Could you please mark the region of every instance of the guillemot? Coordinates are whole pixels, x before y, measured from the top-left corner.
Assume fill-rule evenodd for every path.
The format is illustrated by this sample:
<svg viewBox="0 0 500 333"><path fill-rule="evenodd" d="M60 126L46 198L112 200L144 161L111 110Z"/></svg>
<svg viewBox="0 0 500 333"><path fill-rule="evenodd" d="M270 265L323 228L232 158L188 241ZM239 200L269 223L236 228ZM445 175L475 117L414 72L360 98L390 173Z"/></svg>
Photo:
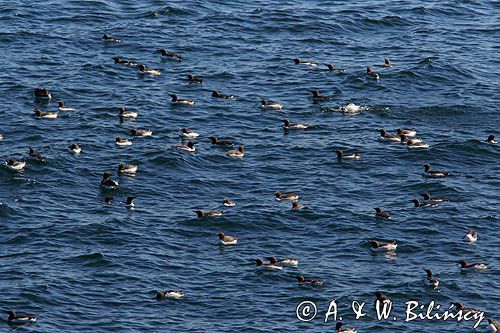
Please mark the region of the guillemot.
<svg viewBox="0 0 500 333"><path fill-rule="evenodd" d="M308 124L291 122L286 119L282 120L284 124L284 129L288 129L286 130L293 129L306 129L310 126Z"/></svg>
<svg viewBox="0 0 500 333"><path fill-rule="evenodd" d="M498 143L497 142L494 135L489 135L486 141L489 143L494 144Z"/></svg>
<svg viewBox="0 0 500 333"><path fill-rule="evenodd" d="M292 204L292 210L299 210L307 208L306 206L302 205L300 205L298 201L293 201Z"/></svg>
<svg viewBox="0 0 500 333"><path fill-rule="evenodd" d="M390 214L388 212L384 211L377 207L378 208L374 208L374 209L376 212L376 217L381 218L390 219Z"/></svg>
<svg viewBox="0 0 500 333"><path fill-rule="evenodd" d="M21 160L17 160L13 158L9 158L4 164L9 170L14 171L19 171L23 170L26 165L26 162Z"/></svg>
<svg viewBox="0 0 500 333"><path fill-rule="evenodd" d="M283 266L288 266L297 267L299 262L299 260L295 258L277 258L273 256L272 257L268 257L266 258L271 264L275 264Z"/></svg>
<svg viewBox="0 0 500 333"><path fill-rule="evenodd" d="M223 201L223 205L228 207L232 207L236 205L234 202L226 198Z"/></svg>
<svg viewBox="0 0 500 333"><path fill-rule="evenodd" d="M407 137L415 137L416 135L416 130L411 129L407 129L397 128L396 131L398 135L405 135Z"/></svg>
<svg viewBox="0 0 500 333"><path fill-rule="evenodd" d="M17 314L14 310L10 310L5 312L8 314L7 321L9 324L18 325L22 325L31 324L37 321L37 317L31 314Z"/></svg>
<svg viewBox="0 0 500 333"><path fill-rule="evenodd" d="M120 57L116 56L111 59L113 59L115 64L121 64L135 67L135 66L139 65L138 64L129 60L125 59L121 59Z"/></svg>
<svg viewBox="0 0 500 333"><path fill-rule="evenodd" d="M465 236L461 239L465 242L472 243L477 242L478 238L478 234L473 228L469 229Z"/></svg>
<svg viewBox="0 0 500 333"><path fill-rule="evenodd" d="M197 215L198 218L206 217L211 216L220 216L224 214L224 212L222 211L209 211L197 210L193 210Z"/></svg>
<svg viewBox="0 0 500 333"><path fill-rule="evenodd" d="M368 66L367 69L367 76L368 76L377 80L379 80L380 76L377 72L373 71L371 67Z"/></svg>
<svg viewBox="0 0 500 333"><path fill-rule="evenodd" d="M432 271L429 269L425 269L426 275L427 273L426 278L424 282L429 286L434 287L432 288L437 289L439 285L439 281L438 279L433 277Z"/></svg>
<svg viewBox="0 0 500 333"><path fill-rule="evenodd" d="M268 99L262 99L260 103L260 108L264 110L282 110L283 106L283 105L277 102L266 100Z"/></svg>
<svg viewBox="0 0 500 333"><path fill-rule="evenodd" d="M226 235L222 232L220 232L219 234L218 232L219 241L221 245L236 245L238 241L238 240L236 237L228 235Z"/></svg>
<svg viewBox="0 0 500 333"><path fill-rule="evenodd" d="M128 196L125 201L122 201L123 204L128 208L134 208L135 206L134 202L133 202L136 197L130 196Z"/></svg>
<svg viewBox="0 0 500 333"><path fill-rule="evenodd" d="M118 182L111 179L110 178L112 175L112 173L106 172L104 173L103 174L103 178L100 185L105 189L111 190L115 190L118 189L119 185Z"/></svg>
<svg viewBox="0 0 500 333"><path fill-rule="evenodd" d="M294 61L294 62L297 66L299 64L307 66L313 68L317 67L318 66L314 63L310 61L304 61L299 58L295 58Z"/></svg>
<svg viewBox="0 0 500 333"><path fill-rule="evenodd" d="M487 264L482 262L478 263L474 263L470 264L465 260L460 260L459 262L461 270L484 270L488 267Z"/></svg>
<svg viewBox="0 0 500 333"><path fill-rule="evenodd" d="M150 130L144 129L132 129L129 131L131 135L136 136L150 136L154 133Z"/></svg>
<svg viewBox="0 0 500 333"><path fill-rule="evenodd" d="M216 98L227 99L233 99L234 97L233 95L229 95L220 93L219 91L214 90L213 92L212 90L212 94L211 96Z"/></svg>
<svg viewBox="0 0 500 333"><path fill-rule="evenodd" d="M182 61L182 56L176 53L172 52L169 51L165 49L162 49L158 51L161 53L162 59L163 60L169 60Z"/></svg>
<svg viewBox="0 0 500 333"><path fill-rule="evenodd" d="M397 142L401 142L401 137L398 135L392 135L388 133L383 129L381 129L379 130L380 136L380 140L384 141Z"/></svg>
<svg viewBox="0 0 500 333"><path fill-rule="evenodd" d="M171 104L176 105L186 105L191 106L195 104L196 103L192 100L188 99L179 99L177 95L175 94L169 94L169 95L171 98Z"/></svg>
<svg viewBox="0 0 500 333"><path fill-rule="evenodd" d="M129 111L127 111L124 107L120 107L119 114L120 117L125 118L137 118L138 114L137 112Z"/></svg>
<svg viewBox="0 0 500 333"><path fill-rule="evenodd" d="M74 111L78 109L71 107L66 107L64 101L62 100L58 102L58 109L62 111Z"/></svg>
<svg viewBox="0 0 500 333"><path fill-rule="evenodd" d="M361 154L359 153L347 153L342 150L336 150L337 158L340 160L344 158L353 159L361 159Z"/></svg>
<svg viewBox="0 0 500 333"><path fill-rule="evenodd" d="M194 145L195 143L190 141L185 145L176 145L173 147L179 150L190 152L194 152L196 151L196 147Z"/></svg>
<svg viewBox="0 0 500 333"><path fill-rule="evenodd" d="M283 193L279 191L275 192L275 198L277 201L286 200L290 200L295 201L299 200L299 195L296 193Z"/></svg>
<svg viewBox="0 0 500 333"><path fill-rule="evenodd" d="M390 59L386 58L385 57L384 62L383 64L380 64L377 66L387 68L393 67L392 63L391 63Z"/></svg>
<svg viewBox="0 0 500 333"><path fill-rule="evenodd" d="M137 66L138 72L144 74L154 75L156 76L161 74L161 70L160 69L156 69L150 68L146 66L143 64L138 64Z"/></svg>
<svg viewBox="0 0 500 333"><path fill-rule="evenodd" d="M203 84L204 82L204 80L202 78L191 75L193 74L189 74L187 75L188 81L200 84Z"/></svg>
<svg viewBox="0 0 500 333"><path fill-rule="evenodd" d="M337 73L341 73L345 72L345 69L340 68L336 68L334 65L330 64L325 64L325 67L326 65L328 71L332 72L336 71Z"/></svg>
<svg viewBox="0 0 500 333"><path fill-rule="evenodd" d="M211 140L212 145L228 146L232 146L235 144L231 141L227 140L219 140L218 137L217 137L212 136L208 138Z"/></svg>
<svg viewBox="0 0 500 333"><path fill-rule="evenodd" d="M372 240L368 242L372 245L371 246L370 250L373 252L377 252L394 251L397 249L397 245L396 241L386 242L381 242L374 240Z"/></svg>
<svg viewBox="0 0 500 333"><path fill-rule="evenodd" d="M35 117L39 119L54 119L58 117L58 114L54 112L44 112L37 108L37 109L34 110Z"/></svg>
<svg viewBox="0 0 500 333"><path fill-rule="evenodd" d="M240 158L244 156L245 155L244 150L244 146L242 145L241 144L237 150L230 150L226 152L226 155L234 157L238 157Z"/></svg>
<svg viewBox="0 0 500 333"><path fill-rule="evenodd" d="M177 299L181 298L185 296L184 292L183 292L179 290L168 290L164 291L158 291L156 294L155 299L159 301L162 300L164 300L170 298Z"/></svg>
<svg viewBox="0 0 500 333"><path fill-rule="evenodd" d="M38 87L36 89L35 87L34 93L35 99L45 99L49 100L53 97L52 96L48 89Z"/></svg>
<svg viewBox="0 0 500 333"><path fill-rule="evenodd" d="M422 202L417 199L414 199L410 201L413 202L415 207L436 207L437 205L436 203L427 201Z"/></svg>
<svg viewBox="0 0 500 333"><path fill-rule="evenodd" d="M341 327L345 324L341 322L337 322L336 325L335 330L339 333L357 333L357 330L353 328L343 328Z"/></svg>
<svg viewBox="0 0 500 333"><path fill-rule="evenodd" d="M182 137L191 138L195 138L199 136L199 133L196 132L191 130L188 128L182 128L180 129Z"/></svg>
<svg viewBox="0 0 500 333"><path fill-rule="evenodd" d="M298 283L307 284L314 286L321 286L323 285L323 281L319 279L315 278L305 278L305 277L301 275L297 275L296 278L298 282Z"/></svg>
<svg viewBox="0 0 500 333"><path fill-rule="evenodd" d="M29 148L29 155L35 159L40 162L44 162L46 161L44 157L38 152L34 149L33 148Z"/></svg>
<svg viewBox="0 0 500 333"><path fill-rule="evenodd" d="M120 146L127 146L132 145L132 143L129 139L120 137L116 137L115 139L115 143Z"/></svg>
<svg viewBox="0 0 500 333"><path fill-rule="evenodd" d="M118 172L121 173L130 174L134 174L136 173L138 168L137 165L129 165L122 163L121 162L118 166Z"/></svg>
<svg viewBox="0 0 500 333"><path fill-rule="evenodd" d="M275 270L273 269L282 270L283 268L284 267L277 265L271 263L267 264L266 264L261 260L263 259L255 259L254 261L256 262L256 266L261 269L266 269Z"/></svg>
<svg viewBox="0 0 500 333"><path fill-rule="evenodd" d="M80 154L82 150L80 146L78 144L74 143L73 143L69 145L68 144L68 148L72 153L76 155Z"/></svg>
<svg viewBox="0 0 500 333"><path fill-rule="evenodd" d="M444 198L436 198L432 197L429 193L423 193L419 194L424 198L424 200L436 202L448 202L448 200Z"/></svg>
<svg viewBox="0 0 500 333"><path fill-rule="evenodd" d="M310 91L312 95L313 100L317 102L320 101L331 100L332 98L331 96L323 95L322 96L319 90L313 90L311 91Z"/></svg>
<svg viewBox="0 0 500 333"><path fill-rule="evenodd" d="M424 176L429 177L436 178L448 176L450 175L450 173L445 171L435 170L431 170L431 168L430 164L424 164Z"/></svg>
<svg viewBox="0 0 500 333"><path fill-rule="evenodd" d="M107 42L111 42L120 43L121 41L120 39L116 38L113 37L107 34L104 34L102 38L103 40L103 41Z"/></svg>

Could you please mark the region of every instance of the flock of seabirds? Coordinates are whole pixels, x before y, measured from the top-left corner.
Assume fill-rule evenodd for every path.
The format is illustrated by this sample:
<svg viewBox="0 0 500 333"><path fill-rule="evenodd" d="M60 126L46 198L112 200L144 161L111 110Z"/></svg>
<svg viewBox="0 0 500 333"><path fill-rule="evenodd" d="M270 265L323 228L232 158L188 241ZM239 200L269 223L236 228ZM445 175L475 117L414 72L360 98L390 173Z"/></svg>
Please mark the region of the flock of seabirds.
<svg viewBox="0 0 500 333"><path fill-rule="evenodd" d="M409 149L426 149L430 146L418 138L416 130L397 128L393 134L383 129L379 130L380 135L379 140L397 144L404 144ZM295 258L284 258L269 257L255 260L257 268L265 270L282 270L288 267L297 267L300 261ZM196 152L195 140L200 134L188 128L181 128L180 133L183 143L172 148L189 153ZM115 64L133 67L141 74L156 76L161 74L161 70L149 67L144 64L117 57L112 58ZM236 158L243 158L246 153L242 144L236 150L233 141L221 140L216 136L209 137L213 145L227 147L226 155ZM9 325L24 325L36 322L37 316L30 314L21 314L9 309L6 320ZM370 240L370 251L374 253L394 253L398 245L396 241L388 242ZM428 193L421 193L423 200L413 199L414 207L433 207L440 203L446 203L448 199L435 197ZM308 207L299 204L299 194L275 192L275 199L279 201L291 201L293 210L300 210ZM104 172L100 186L105 190L113 191L119 188L119 182L110 178L114 175L110 172ZM176 299L184 297L184 292L180 290L165 290L156 292L155 300ZM486 262L469 263L465 260L459 260L461 271L482 271L488 268ZM425 163L422 177L443 178L451 175L449 171L435 170ZM27 165L27 161L10 158L4 163L5 167L14 172L21 172ZM39 87L34 90L35 101L48 103L53 97L48 89ZM237 237L221 232L217 235L221 246L234 246L239 242ZM262 110L272 110L279 111L283 109L283 104L262 98L259 105ZM299 284L321 287L323 283L322 279L299 276L295 276ZM309 124L294 122L284 119L282 127L286 130L303 130L308 128ZM182 55L163 49L159 51L163 61L182 61ZM424 279L425 284L437 290L439 282L430 269L425 269L426 275ZM169 94L173 105L191 106L195 105L195 100L179 98L176 94ZM137 165L119 163L118 174L135 174L138 170ZM194 210L198 218L221 216L225 212L218 210ZM58 112L45 112L35 107L34 116L39 119L54 119L58 117ZM337 159L360 159L362 154L336 150ZM350 102L337 111L344 113L357 113L361 107ZM332 96L322 95L317 89L311 92L314 103L331 100ZM136 119L139 113L120 107L118 117ZM463 238L464 242L473 243L478 241L478 233L471 228ZM459 302L451 302L457 311L476 313L481 311L463 305ZM130 136L151 136L153 132L147 129L131 129ZM29 157L39 162L46 162L45 158L35 149L29 148ZM375 292L375 305L391 302L389 298L380 292ZM390 219L390 214L376 206L374 215L378 219ZM500 330L500 322L488 318L488 329L494 333ZM311 61L305 61L297 58L293 60L295 64L316 69L317 64ZM369 79L380 80L380 75L370 65L365 73ZM132 146L132 141L125 137L116 137L115 141L118 146ZM344 328L342 322L337 322L336 332L351 333L358 332L353 328ZM69 152L76 155L81 153L82 149L78 143L71 143L68 147ZM212 91L212 98L233 99L233 95ZM187 79L190 83L204 84L203 78L188 74ZM102 39L106 43L121 43L120 39L105 34ZM62 100L57 103L59 111L75 111L77 108L67 107ZM135 197L128 196L122 203L128 208L133 209ZM327 71L339 73L346 71L331 64L325 64ZM394 67L390 60L386 58L382 64L376 65L382 68ZM223 200L223 206L230 207L237 204L227 198ZM497 144L495 135L490 135L485 141L490 144ZM112 197L104 197L105 204L112 204ZM4 138L0 132L0 142Z"/></svg>

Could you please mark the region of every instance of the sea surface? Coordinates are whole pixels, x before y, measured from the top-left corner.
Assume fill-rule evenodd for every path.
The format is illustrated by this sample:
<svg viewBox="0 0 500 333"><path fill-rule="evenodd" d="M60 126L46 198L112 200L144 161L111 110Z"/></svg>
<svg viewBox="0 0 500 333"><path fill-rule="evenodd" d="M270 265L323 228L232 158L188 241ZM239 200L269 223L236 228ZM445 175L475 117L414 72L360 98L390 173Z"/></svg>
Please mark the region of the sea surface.
<svg viewBox="0 0 500 333"><path fill-rule="evenodd" d="M476 331L486 331L486 318L500 319L500 248L499 233L500 145L487 144L489 134L500 136L500 3L493 1L87 1L1 1L0 5L0 53L2 57L0 123L0 161L13 157L29 161L21 174L0 167L0 309L37 314L37 324L16 328L20 332L330 332L336 327L333 319L323 323L329 302L335 299L343 322L361 332L470 332L475 322L417 320L405 323L405 302L413 299L425 304L434 300L447 310L451 301L485 311L485 319ZM392 132L399 127L416 129L419 138L430 145L428 150L410 151L400 144L379 142L379 128ZM256 270L254 259L271 256L299 258L299 267L267 272ZM388 321L376 321L373 305L376 290L393 299L395 311ZM224 148L212 146L207 137L214 135L246 146L244 159L226 157ZM176 151L181 126L199 131L195 154ZM161 76L139 75L135 68L113 64L113 55L161 69ZM415 208L411 201L424 191L451 200L432 208ZM135 128L153 129L153 136L132 138L133 146L117 147L113 139ZM308 323L296 318L296 305L305 300L316 302L319 316ZM373 256L367 240L398 241L396 254ZM57 120L34 119L33 108L56 112L59 99L78 111L60 111ZM305 210L291 211L291 202L273 200L275 191L298 192ZM460 273L458 260L488 262L485 272ZM422 178L424 162L453 173L444 179ZM111 171L121 187L115 192L98 187L104 171ZM170 289L183 290L186 296L178 300L155 301L155 292ZM137 176L118 176L116 167L120 162L138 164ZM438 291L424 286L425 268L431 268L441 282ZM261 111L258 106L261 97L283 103L283 111ZM52 91L51 103L35 103L33 89L40 86ZM366 301L366 316L356 321L350 307L352 300ZM298 285L295 275L325 280L321 289ZM171 106L169 93L196 100L194 107ZM167 49L183 55L183 62L161 61L158 49ZM194 209L224 209L224 216L197 219ZM220 247L217 236L220 231L239 238L237 246ZM284 118L311 125L304 131L283 131ZM362 159L337 161L335 149L360 152ZM118 110L121 105L140 114L136 120L119 120ZM350 100L363 108L356 114L344 114L336 111ZM469 227L478 231L480 240L473 245L461 242ZM45 163L29 160L27 151L32 146L48 159ZM333 99L316 105L310 97L314 88ZM391 220L375 220L373 207L379 207L391 214ZM212 89L236 96L231 101L211 98ZM191 73L206 80L204 85L189 84L185 76ZM80 143L83 152L76 157L67 151L69 143ZM315 69L292 62L297 57L318 63ZM128 196L137 196L133 211L120 203ZM379 81L365 77L367 65L380 73ZM339 74L326 71L326 62L346 70ZM102 42L105 33L121 39L121 43ZM395 66L391 68L376 67L387 57ZM237 202L235 207L222 207L224 197ZM15 329L0 321L2 333ZM105 197L114 197L111 206L103 203Z"/></svg>

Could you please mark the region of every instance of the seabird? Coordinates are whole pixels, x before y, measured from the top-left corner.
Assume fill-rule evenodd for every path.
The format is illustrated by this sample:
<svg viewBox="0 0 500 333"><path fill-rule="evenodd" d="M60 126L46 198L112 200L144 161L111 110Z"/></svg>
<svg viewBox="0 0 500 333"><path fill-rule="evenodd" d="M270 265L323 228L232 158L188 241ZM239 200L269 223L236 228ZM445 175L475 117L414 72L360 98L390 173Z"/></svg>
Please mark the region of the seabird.
<svg viewBox="0 0 500 333"><path fill-rule="evenodd" d="M242 145L240 145L238 149L239 150L230 150L225 153L229 156L236 157L240 157L240 158L244 156L244 146Z"/></svg>
<svg viewBox="0 0 500 333"><path fill-rule="evenodd" d="M232 201L226 198L223 201L223 205L229 207L235 206L236 204Z"/></svg>
<svg viewBox="0 0 500 333"><path fill-rule="evenodd" d="M80 146L77 144L73 143L69 145L68 148L72 153L76 155L80 154L82 150Z"/></svg>
<svg viewBox="0 0 500 333"><path fill-rule="evenodd" d="M266 110L282 110L283 106L283 105L277 102L266 100L268 99L262 99L260 103L260 108Z"/></svg>
<svg viewBox="0 0 500 333"><path fill-rule="evenodd" d="M397 245L396 241L386 242L381 242L373 240L372 240L368 242L372 245L371 246L370 250L374 252L394 251L397 249Z"/></svg>
<svg viewBox="0 0 500 333"><path fill-rule="evenodd" d="M323 283L323 281L319 279L315 278L303 278L305 277L301 275L297 275L296 278L298 282L298 283L309 284L315 286L321 286Z"/></svg>
<svg viewBox="0 0 500 333"><path fill-rule="evenodd" d="M480 263L474 263L470 264L465 260L460 260L459 262L461 270L484 270L487 268L487 264L482 262Z"/></svg>
<svg viewBox="0 0 500 333"><path fill-rule="evenodd" d="M313 100L317 102L318 101L331 100L332 98L331 96L323 95L321 95L319 90L314 90L310 91L312 95Z"/></svg>
<svg viewBox="0 0 500 333"><path fill-rule="evenodd" d="M373 71L371 67L368 66L367 69L367 76L371 77L377 80L379 80L380 76L377 72Z"/></svg>
<svg viewBox="0 0 500 333"><path fill-rule="evenodd" d="M299 64L304 65L309 67L314 68L317 66L315 63L308 61L304 61L299 58L296 58L295 57L294 62L296 65Z"/></svg>
<svg viewBox="0 0 500 333"><path fill-rule="evenodd" d="M29 155L40 162L44 162L46 161L44 157L38 152L34 149L33 148L29 148Z"/></svg>
<svg viewBox="0 0 500 333"><path fill-rule="evenodd" d="M119 185L118 182L115 181L110 179L110 177L112 174L113 173L106 172L104 173L103 174L103 178L101 182L101 186L106 189L114 190L118 189Z"/></svg>
<svg viewBox="0 0 500 333"><path fill-rule="evenodd" d="M120 146L127 146L132 145L132 143L129 139L120 137L116 137L115 139L115 143Z"/></svg>
<svg viewBox="0 0 500 333"><path fill-rule="evenodd" d="M291 122L286 119L285 119L283 120L282 120L284 124L284 128L288 130L289 129L306 129L310 126L309 125L301 123L299 123Z"/></svg>
<svg viewBox="0 0 500 333"><path fill-rule="evenodd" d="M9 158L4 164L7 168L13 171L19 171L23 170L26 165L26 163L25 161L17 160L13 158Z"/></svg>
<svg viewBox="0 0 500 333"><path fill-rule="evenodd" d="M275 198L277 201L286 200L298 201L299 199L299 195L296 193L283 193L279 191L278 191L276 192L275 193Z"/></svg>
<svg viewBox="0 0 500 333"><path fill-rule="evenodd" d="M152 75L159 75L161 74L161 70L160 69L156 69L150 68L146 66L143 64L139 64L138 66L137 64L137 68L140 74L141 73Z"/></svg>
<svg viewBox="0 0 500 333"><path fill-rule="evenodd" d="M337 158L340 160L344 158L353 159L361 159L361 154L359 153L345 153L344 151L340 150L336 150Z"/></svg>
<svg viewBox="0 0 500 333"><path fill-rule="evenodd" d="M162 300L169 298L178 299L184 297L184 292L177 290L167 290L165 291L158 291L155 297L155 299L159 301Z"/></svg>
<svg viewBox="0 0 500 333"><path fill-rule="evenodd" d="M268 264L266 264L260 259L255 259L256 265L258 268L265 269L276 269L281 270L284 268L281 266L270 263Z"/></svg>
<svg viewBox="0 0 500 333"><path fill-rule="evenodd" d="M211 216L220 216L224 214L224 212L222 211L209 211L197 210L193 210L197 215L198 218L206 217Z"/></svg>
<svg viewBox="0 0 500 333"><path fill-rule="evenodd" d="M41 88L37 87L36 89L35 87L34 94L36 99L51 99L52 97L50 91L44 88Z"/></svg>
<svg viewBox="0 0 500 333"><path fill-rule="evenodd" d="M422 202L416 199L411 200L411 202L413 202L416 208L417 207L436 207L437 205L436 203L427 201Z"/></svg>
<svg viewBox="0 0 500 333"><path fill-rule="evenodd" d="M204 83L204 80L202 78L194 76L190 74L188 75L187 76L188 80L191 82L202 84Z"/></svg>
<svg viewBox="0 0 500 333"><path fill-rule="evenodd" d="M175 145L174 148L185 151L190 152L194 152L196 151L196 147L194 145L195 143L190 141L190 142L187 143L187 145Z"/></svg>
<svg viewBox="0 0 500 333"><path fill-rule="evenodd" d="M345 324L341 322L337 322L335 328L337 332L342 333L357 333L357 330L353 328L343 328L341 327Z"/></svg>
<svg viewBox="0 0 500 333"><path fill-rule="evenodd" d="M391 64L390 59L386 58L384 60L384 64L377 65L381 67L388 68L393 67L392 62Z"/></svg>
<svg viewBox="0 0 500 333"><path fill-rule="evenodd" d="M487 139L487 143L488 142L492 144L496 144L497 142L494 135L489 135Z"/></svg>
<svg viewBox="0 0 500 333"><path fill-rule="evenodd" d="M104 34L102 38L103 40L104 41L109 42L113 42L120 43L121 41L122 40L113 37L107 34Z"/></svg>
<svg viewBox="0 0 500 333"><path fill-rule="evenodd" d="M292 204L292 210L299 210L307 208L306 206L302 205L300 205L298 201L293 201Z"/></svg>
<svg viewBox="0 0 500 333"><path fill-rule="evenodd" d="M199 136L199 133L198 133L187 128L182 128L180 129L182 137L191 138L195 138Z"/></svg>
<svg viewBox="0 0 500 333"><path fill-rule="evenodd" d="M214 90L213 92L212 90L212 95L210 96L217 98L228 99L232 99L235 97L232 95L223 94L218 91Z"/></svg>
<svg viewBox="0 0 500 333"><path fill-rule="evenodd" d="M137 118L138 114L137 112L129 111L128 111L123 107L121 107L119 111L119 113L120 117L127 118Z"/></svg>
<svg viewBox="0 0 500 333"><path fill-rule="evenodd" d="M219 240L221 245L236 245L238 240L236 237L232 236L226 235L222 232L218 233Z"/></svg>
<svg viewBox="0 0 500 333"><path fill-rule="evenodd" d="M220 140L216 137L212 136L208 138L210 139L212 144L216 145L225 146L232 146L235 144L231 141L225 140Z"/></svg>
<svg viewBox="0 0 500 333"><path fill-rule="evenodd" d="M419 194L424 198L424 200L436 202L448 202L448 200L444 198L436 198L432 197L429 193L421 193L423 194Z"/></svg>
<svg viewBox="0 0 500 333"><path fill-rule="evenodd" d="M118 166L118 171L119 173L134 174L136 173L138 168L137 165L129 165L122 163L121 162Z"/></svg>
<svg viewBox="0 0 500 333"><path fill-rule="evenodd" d="M463 241L466 242L470 243L477 242L478 238L478 234L473 228L469 229L465 236L463 237Z"/></svg>
<svg viewBox="0 0 500 333"><path fill-rule="evenodd" d="M128 208L132 208L136 206L135 205L133 201L136 197L130 196L128 196L125 201L121 202Z"/></svg>
<svg viewBox="0 0 500 333"><path fill-rule="evenodd" d="M58 116L59 115L55 112L44 112L37 108L37 109L34 110L35 117L39 119L56 119Z"/></svg>
<svg viewBox="0 0 500 333"><path fill-rule="evenodd" d="M295 258L282 258L270 257L265 258L272 264L277 264L283 266L290 266L297 267L299 262L299 260Z"/></svg>
<svg viewBox="0 0 500 333"><path fill-rule="evenodd" d="M425 269L425 271L427 275L425 281L426 284L432 287L434 288L432 289L437 289L439 285L439 281L438 279L433 277L432 271L429 269Z"/></svg>
<svg viewBox="0 0 500 333"><path fill-rule="evenodd" d="M172 52L169 51L165 49L160 49L162 50L159 50L163 59L168 60L166 59L180 61L182 60L182 56L176 53Z"/></svg>
<svg viewBox="0 0 500 333"><path fill-rule="evenodd" d="M176 94L169 94L169 95L171 98L171 104L178 105L187 105L191 106L195 104L196 103L192 100L188 99L179 99Z"/></svg>
<svg viewBox="0 0 500 333"><path fill-rule="evenodd" d="M431 168L430 164L424 164L424 172L425 172L424 176L436 178L439 177L444 177L450 175L450 173L445 171L435 170L431 170Z"/></svg>
<svg viewBox="0 0 500 333"><path fill-rule="evenodd" d="M33 323L37 321L37 317L33 315L29 314L18 314L14 311L10 310L5 312L9 315L6 321L10 324L18 325L29 324Z"/></svg>
<svg viewBox="0 0 500 333"><path fill-rule="evenodd" d="M389 213L384 211L377 207L378 208L374 208L374 209L376 212L376 217L388 219L390 219L390 215Z"/></svg>
<svg viewBox="0 0 500 333"><path fill-rule="evenodd" d="M58 102L58 109L62 111L74 111L78 109L71 107L66 107L63 100L62 100Z"/></svg>

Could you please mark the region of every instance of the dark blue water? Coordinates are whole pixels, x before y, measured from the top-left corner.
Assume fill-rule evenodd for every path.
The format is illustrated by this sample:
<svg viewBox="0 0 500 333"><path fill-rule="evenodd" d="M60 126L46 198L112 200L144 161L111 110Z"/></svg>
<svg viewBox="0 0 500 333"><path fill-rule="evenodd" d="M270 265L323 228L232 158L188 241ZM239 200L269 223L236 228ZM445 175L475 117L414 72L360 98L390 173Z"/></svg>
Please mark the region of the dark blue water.
<svg viewBox="0 0 500 333"><path fill-rule="evenodd" d="M38 322L19 331L44 332L260 332L333 331L334 322L322 322L328 303L336 298L343 321L363 332L469 332L474 322L403 321L406 300L436 301L446 308L454 300L486 312L486 317L499 318L500 283L498 227L500 178L499 147L484 142L489 133L499 136L500 30L500 7L497 2L447 1L433 3L412 1L256 1L171 1L55 1L11 1L0 3L0 47L2 56L0 124L0 159L25 158L31 146L48 158L46 164L30 160L22 174L0 168L0 308L37 314ZM417 128L418 136L431 145L428 150L408 151L403 145L379 143L377 129L393 130L399 127ZM276 272L257 272L252 259L271 255L300 258L299 267ZM393 300L398 321L376 321L372 307L375 291L382 291ZM195 154L180 153L171 147L180 143L179 127L188 127L200 133ZM244 159L227 158L224 149L210 145L210 134L246 145ZM317 320L302 324L295 316L295 306L305 299L317 302L320 312ZM396 255L371 256L368 239L398 240ZM115 55L161 69L161 76L138 75L136 69L112 63ZM410 201L423 192L446 197L451 201L433 208L414 208ZM133 146L120 148L113 143L116 136L128 137L128 129L143 128L154 130L153 137L132 138ZM298 192L307 210L291 211L291 203L274 201L274 191ZM60 99L79 110L60 112L57 120L34 119L33 108L55 112ZM121 186L115 194L99 189L102 172L113 171ZM488 261L487 271L461 274L457 260ZM442 180L421 178L424 162L454 174ZM158 302L153 299L156 290L179 289L187 294L183 299ZM366 79L366 66L382 63L387 56L395 65L389 69L374 67L381 75L380 81ZM39 85L49 89L54 97L49 104L35 104L32 90ZM263 97L284 103L284 111L261 112L256 106ZM312 289L296 284L296 274L324 279L324 287ZM367 301L367 316L356 322L349 308L352 300ZM285 118L313 125L305 131L283 132L281 120ZM424 268L431 268L441 281L439 291L423 286ZM185 56L183 62L162 62L157 51L163 47ZM360 161L337 161L336 148L362 152ZM238 246L220 248L216 234L221 231L239 238ZM197 219L192 209L222 209L228 213L220 217ZM172 107L168 93L197 100L194 107ZM138 164L137 176L116 176L119 162ZM351 100L364 109L354 116L332 112ZM331 101L317 105L309 97L312 88L334 97ZM120 121L117 108L124 106L139 113L137 120ZM471 246L460 241L470 226L479 232L479 241ZM380 207L392 214L391 221L376 221L373 208ZM135 210L128 210L119 202L129 195L137 196ZM235 96L234 100L221 100L210 97L212 88ZM316 70L292 63L295 57L318 62ZM76 141L84 150L80 156L69 155L66 147ZM206 85L188 84L185 76L190 73L203 77ZM324 71L325 62L347 69L342 75ZM122 39L122 43L103 43L104 32ZM230 209L220 205L226 196L238 204ZM111 207L102 203L106 195L115 198Z"/></svg>

